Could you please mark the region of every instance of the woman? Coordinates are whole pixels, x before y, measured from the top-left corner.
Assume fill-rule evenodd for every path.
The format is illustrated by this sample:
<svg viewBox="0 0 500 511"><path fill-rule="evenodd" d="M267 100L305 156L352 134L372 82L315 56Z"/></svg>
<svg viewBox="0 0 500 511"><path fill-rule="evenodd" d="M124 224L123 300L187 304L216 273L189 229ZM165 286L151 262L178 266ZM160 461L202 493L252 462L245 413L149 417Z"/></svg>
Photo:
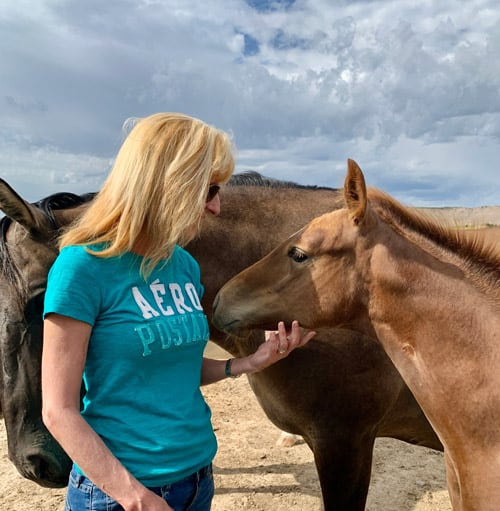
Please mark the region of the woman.
<svg viewBox="0 0 500 511"><path fill-rule="evenodd" d="M157 113L138 122L124 142L104 186L81 219L64 234L60 241L61 252L50 271L45 299L42 368L43 421L74 462L66 498L66 510L209 511L214 490L211 465L217 446L211 423L211 414L199 387L228 377L258 371L276 362L314 336L314 331L302 336L296 321L288 334L283 323L252 356L225 361L202 358L209 335L208 324L200 303L203 291L197 263L182 247L197 235L204 213L220 214L219 186L229 179L235 166L231 143L226 134L194 118L174 113ZM82 378L85 386L83 408L80 412L80 390Z"/></svg>

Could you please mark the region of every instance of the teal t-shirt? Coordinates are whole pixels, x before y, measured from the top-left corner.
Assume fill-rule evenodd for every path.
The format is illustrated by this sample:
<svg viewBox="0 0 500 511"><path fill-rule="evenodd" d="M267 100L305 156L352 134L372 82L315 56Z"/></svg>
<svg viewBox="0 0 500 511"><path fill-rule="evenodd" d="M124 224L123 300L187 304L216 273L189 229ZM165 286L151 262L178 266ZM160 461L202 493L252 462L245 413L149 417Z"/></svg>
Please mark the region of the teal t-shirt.
<svg viewBox="0 0 500 511"><path fill-rule="evenodd" d="M147 486L159 486L177 481L210 463L215 455L217 445L211 422L211 412L200 391L200 383L203 352L209 337L208 323L200 302L203 292L198 264L187 251L177 246L169 262L157 267L146 281L139 272L142 257L131 253L111 258L100 258L87 253L84 247L72 246L63 248L49 272L43 315L55 313L86 322L92 326L83 378L85 387L82 415L114 454L137 479Z"/></svg>

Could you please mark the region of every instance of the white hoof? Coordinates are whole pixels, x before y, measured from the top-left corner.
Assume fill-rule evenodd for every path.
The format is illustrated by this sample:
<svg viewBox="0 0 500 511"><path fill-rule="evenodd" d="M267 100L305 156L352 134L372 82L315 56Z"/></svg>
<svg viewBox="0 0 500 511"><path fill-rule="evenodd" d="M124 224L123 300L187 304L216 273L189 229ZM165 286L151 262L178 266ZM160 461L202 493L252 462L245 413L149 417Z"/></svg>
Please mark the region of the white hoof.
<svg viewBox="0 0 500 511"><path fill-rule="evenodd" d="M302 436L293 434L283 431L278 439L276 443L277 446L282 447L291 447L299 443L303 442Z"/></svg>

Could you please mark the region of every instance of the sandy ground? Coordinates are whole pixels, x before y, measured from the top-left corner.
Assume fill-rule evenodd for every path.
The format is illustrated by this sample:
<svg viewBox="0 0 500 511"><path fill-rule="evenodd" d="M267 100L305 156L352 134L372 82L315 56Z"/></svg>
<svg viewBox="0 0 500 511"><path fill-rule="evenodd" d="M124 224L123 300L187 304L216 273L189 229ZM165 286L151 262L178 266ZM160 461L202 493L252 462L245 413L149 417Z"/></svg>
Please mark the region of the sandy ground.
<svg viewBox="0 0 500 511"><path fill-rule="evenodd" d="M223 381L204 389L204 393L213 413L213 423L219 443L219 450L214 462L216 493L212 509L218 511L250 510L255 511L320 511L322 507L319 485L311 451L304 443L290 447L277 447L276 442L281 433L267 418L258 404L245 377ZM422 447L411 446L399 441L390 439L378 439L376 444L372 480L367 507L367 511L447 511L451 509L446 489L443 459L442 454ZM0 434L0 511L58 511L63 509L64 491L42 488L20 476L8 459L5 432L2 420Z"/></svg>

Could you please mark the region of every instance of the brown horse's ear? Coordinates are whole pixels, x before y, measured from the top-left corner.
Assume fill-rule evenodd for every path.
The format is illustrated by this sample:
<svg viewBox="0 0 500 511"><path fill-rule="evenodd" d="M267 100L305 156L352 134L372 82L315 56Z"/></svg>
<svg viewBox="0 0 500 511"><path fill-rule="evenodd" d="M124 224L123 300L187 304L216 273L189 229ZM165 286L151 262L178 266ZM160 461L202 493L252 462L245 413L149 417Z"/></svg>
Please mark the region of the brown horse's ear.
<svg viewBox="0 0 500 511"><path fill-rule="evenodd" d="M19 196L15 190L4 180L0 178L0 209L4 212L6 216L17 222L21 225L29 232L31 236L38 238L42 237L49 236L50 224L40 210L27 202Z"/></svg>
<svg viewBox="0 0 500 511"><path fill-rule="evenodd" d="M352 219L357 226L362 221L366 213L367 201L367 195L365 182L363 174L360 168L354 160L348 158L347 163L347 173L344 184L344 201Z"/></svg>

